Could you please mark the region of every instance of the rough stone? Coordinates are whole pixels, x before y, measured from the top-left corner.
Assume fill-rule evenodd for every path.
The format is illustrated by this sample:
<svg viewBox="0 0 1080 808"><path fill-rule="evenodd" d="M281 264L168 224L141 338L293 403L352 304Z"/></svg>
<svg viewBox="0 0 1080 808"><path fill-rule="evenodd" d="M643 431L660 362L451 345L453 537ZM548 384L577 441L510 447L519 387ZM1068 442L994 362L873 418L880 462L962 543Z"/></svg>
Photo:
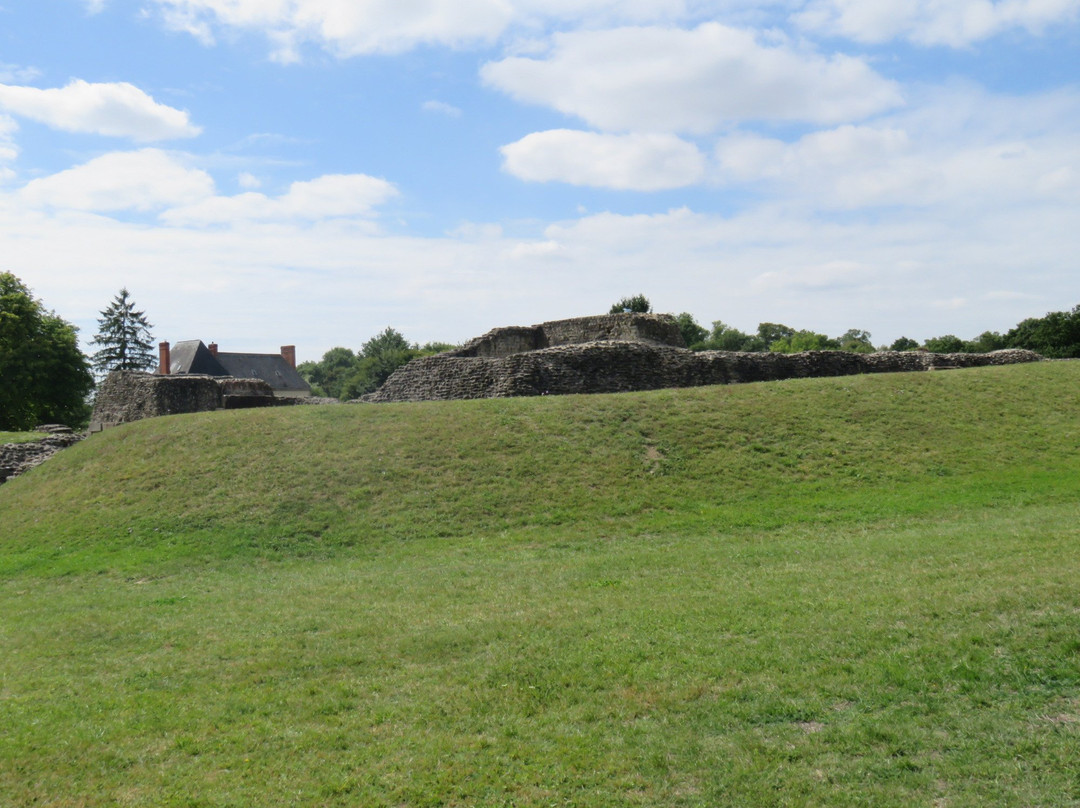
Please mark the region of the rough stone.
<svg viewBox="0 0 1080 808"><path fill-rule="evenodd" d="M91 421L91 431L146 418L174 414L217 410L222 407L223 399L222 387L214 377L197 375L161 375L129 371L114 371L107 376L98 389Z"/></svg>
<svg viewBox="0 0 1080 808"><path fill-rule="evenodd" d="M78 442L84 438L83 434L75 433L68 427L61 425L47 425L36 429L44 433L42 439L23 443L0 445L0 484L42 463L57 452Z"/></svg>
<svg viewBox="0 0 1080 808"><path fill-rule="evenodd" d="M373 402L436 400L614 392L883 372L905 372L1041 361L1041 356L1030 351L1008 350L985 354L934 354L923 352L888 352L861 354L838 351L815 351L793 354L708 351L695 353L686 349L673 319L648 315L622 314L555 322L524 328L497 329L454 351L416 359L394 373L380 389L364 399Z"/></svg>

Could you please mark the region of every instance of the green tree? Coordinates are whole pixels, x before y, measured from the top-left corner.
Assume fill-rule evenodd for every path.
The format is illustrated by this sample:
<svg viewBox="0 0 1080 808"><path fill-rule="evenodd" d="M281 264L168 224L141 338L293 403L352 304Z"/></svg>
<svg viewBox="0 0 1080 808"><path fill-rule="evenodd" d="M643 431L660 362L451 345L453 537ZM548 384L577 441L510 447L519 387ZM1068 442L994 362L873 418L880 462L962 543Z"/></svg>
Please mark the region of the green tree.
<svg viewBox="0 0 1080 808"><path fill-rule="evenodd" d="M611 314L621 313L627 311L637 313L648 313L652 312L652 306L646 295L639 294L632 297L625 297L613 304L609 312Z"/></svg>
<svg viewBox="0 0 1080 808"><path fill-rule="evenodd" d="M856 329L850 329L837 339L841 350L858 353L872 353L875 349L872 343L870 333L864 330Z"/></svg>
<svg viewBox="0 0 1080 808"><path fill-rule="evenodd" d="M1050 358L1080 358L1080 304L1068 312L1051 312L1041 318L1030 318L1023 321L1008 332L1003 338L1003 346L1028 349Z"/></svg>
<svg viewBox="0 0 1080 808"><path fill-rule="evenodd" d="M297 369L301 376L312 385L312 392L316 395L341 399L347 381L359 370L360 359L353 350L343 347L334 347L325 353L319 362L308 361L300 364Z"/></svg>
<svg viewBox="0 0 1080 808"><path fill-rule="evenodd" d="M696 322L693 316L687 312L683 312L676 316L676 322L687 347L691 348L705 341L709 334L708 330Z"/></svg>
<svg viewBox="0 0 1080 808"><path fill-rule="evenodd" d="M1006 347L1005 340L1001 334L991 331L985 331L973 340L964 341L963 352L968 353L987 353L998 350Z"/></svg>
<svg viewBox="0 0 1080 808"><path fill-rule="evenodd" d="M796 333L795 329L785 325L765 322L766 323L759 323L757 334L761 344L765 346L764 350L769 350L771 345L775 342L785 339L789 339Z"/></svg>
<svg viewBox="0 0 1080 808"><path fill-rule="evenodd" d="M156 360L153 349L151 330L153 326L147 320L144 312L135 309L135 305L126 288L122 288L110 304L100 312L101 316L98 320L99 330L91 344L102 346L92 357L93 368L100 374L104 375L115 370L126 370L145 371L154 367Z"/></svg>
<svg viewBox="0 0 1080 808"><path fill-rule="evenodd" d="M889 347L889 351L910 351L918 349L919 343L905 336L902 336L893 342Z"/></svg>
<svg viewBox="0 0 1080 808"><path fill-rule="evenodd" d="M706 340L696 348L702 350L740 351L751 352L764 350L764 343L756 336L747 334L718 320L712 323L712 330Z"/></svg>
<svg viewBox="0 0 1080 808"><path fill-rule="evenodd" d="M964 341L954 335L951 334L929 339L924 343L924 347L929 351L935 353L958 353L963 352L964 346Z"/></svg>
<svg viewBox="0 0 1080 808"><path fill-rule="evenodd" d="M24 284L12 274L0 272L0 430L25 430L44 422L60 422L76 428L85 424L90 413L86 398L95 385L87 360L78 348L76 328L53 313L46 312Z"/></svg>
<svg viewBox="0 0 1080 808"><path fill-rule="evenodd" d="M840 344L837 340L829 338L827 335L813 332L808 330L799 330L788 336L783 337L769 344L768 351L783 353L794 353L819 350L840 350Z"/></svg>

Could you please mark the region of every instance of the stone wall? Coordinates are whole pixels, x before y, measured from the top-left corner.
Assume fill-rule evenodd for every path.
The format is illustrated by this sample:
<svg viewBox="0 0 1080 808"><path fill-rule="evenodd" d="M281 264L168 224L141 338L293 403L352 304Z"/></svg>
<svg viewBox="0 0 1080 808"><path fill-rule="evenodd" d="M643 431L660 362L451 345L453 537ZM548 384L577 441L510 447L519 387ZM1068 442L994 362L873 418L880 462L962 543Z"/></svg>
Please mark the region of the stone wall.
<svg viewBox="0 0 1080 808"><path fill-rule="evenodd" d="M679 347L686 347L677 324L671 316L631 313L616 314L552 321L533 326L497 328L447 354L458 357L499 358L558 346L606 341L620 341L654 343Z"/></svg>
<svg viewBox="0 0 1080 808"><path fill-rule="evenodd" d="M114 371L108 375L98 388L91 420L91 431L120 424L163 415L209 411L221 408L223 395L221 387L214 377L198 375L161 375L130 371Z"/></svg>
<svg viewBox="0 0 1080 808"><path fill-rule="evenodd" d="M817 351L793 354L707 351L697 352L658 343L608 341L551 347L503 356L463 356L459 351L416 359L394 373L380 389L364 400L379 402L435 400L613 392L884 372L904 372L1008 364L1042 360L1038 353L1011 349L987 354L933 354L921 352L891 352L860 354L837 351Z"/></svg>
<svg viewBox="0 0 1080 808"><path fill-rule="evenodd" d="M84 434L74 433L69 427L58 425L49 425L36 428L43 433L42 439L23 443L0 445L0 484L42 463L57 452L78 442L84 438Z"/></svg>

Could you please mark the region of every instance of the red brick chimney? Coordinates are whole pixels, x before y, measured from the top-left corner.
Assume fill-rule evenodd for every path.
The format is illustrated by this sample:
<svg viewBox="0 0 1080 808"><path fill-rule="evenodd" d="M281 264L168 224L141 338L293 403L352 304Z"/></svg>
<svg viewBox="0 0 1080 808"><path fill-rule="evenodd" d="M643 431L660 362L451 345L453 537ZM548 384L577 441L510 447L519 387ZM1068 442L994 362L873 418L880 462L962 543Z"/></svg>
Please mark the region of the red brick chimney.
<svg viewBox="0 0 1080 808"><path fill-rule="evenodd" d="M295 369L296 367L296 351L294 345L281 346L281 355L290 366Z"/></svg>
<svg viewBox="0 0 1080 808"><path fill-rule="evenodd" d="M209 352L213 357L217 357L218 353L218 346L215 342L211 342L208 347Z"/></svg>
<svg viewBox="0 0 1080 808"><path fill-rule="evenodd" d="M170 346L169 342L161 342L159 345L159 366L158 373L162 375L169 375L171 372L171 363Z"/></svg>

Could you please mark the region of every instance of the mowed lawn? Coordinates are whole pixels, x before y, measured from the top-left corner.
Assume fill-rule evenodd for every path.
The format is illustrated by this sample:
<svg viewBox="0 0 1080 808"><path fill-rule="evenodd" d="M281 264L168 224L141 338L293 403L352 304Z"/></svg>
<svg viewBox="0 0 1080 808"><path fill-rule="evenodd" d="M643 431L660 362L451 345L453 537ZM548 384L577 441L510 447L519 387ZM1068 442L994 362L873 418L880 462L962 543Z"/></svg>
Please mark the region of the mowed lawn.
<svg viewBox="0 0 1080 808"><path fill-rule="evenodd" d="M96 435L0 490L0 806L803 805L1050 806L1080 803L1080 362L974 370L840 378L604 396L238 411L149 420Z"/></svg>

